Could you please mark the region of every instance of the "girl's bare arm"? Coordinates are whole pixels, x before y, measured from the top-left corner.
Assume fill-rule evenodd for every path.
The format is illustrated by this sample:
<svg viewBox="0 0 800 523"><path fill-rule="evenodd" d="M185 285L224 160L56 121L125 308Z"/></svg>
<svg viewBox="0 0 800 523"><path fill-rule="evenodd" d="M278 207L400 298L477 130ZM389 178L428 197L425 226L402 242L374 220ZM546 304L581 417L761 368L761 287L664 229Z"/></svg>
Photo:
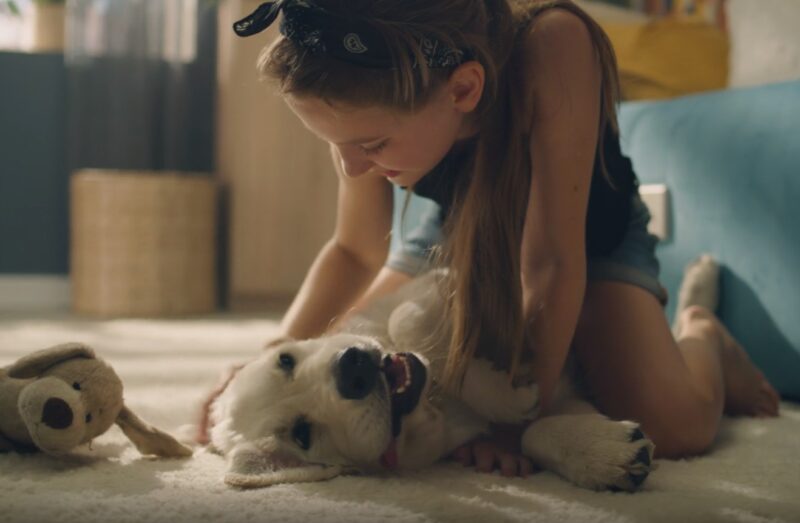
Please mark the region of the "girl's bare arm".
<svg viewBox="0 0 800 523"><path fill-rule="evenodd" d="M311 267L299 291L282 321L281 329L284 336L300 339L321 335L355 303L359 300L376 278L388 255L392 216L392 187L383 177L367 174L352 178L345 176L341 168L341 158L333 146L331 152L339 179L337 219L334 235L325 245Z"/></svg>
<svg viewBox="0 0 800 523"><path fill-rule="evenodd" d="M547 410L556 383L561 373L578 318L585 289L585 220L592 169L597 142L600 95L600 71L588 31L580 19L559 9L538 16L526 46L529 74L525 92L532 93L525 107L531 123L531 151L532 181L523 237L522 256L523 303L533 337L534 366L543 410ZM518 448L524 426L493 428L492 437L475 441L456 450L453 456L466 465L474 464L479 471L491 472L497 465L505 476L526 475L532 470L532 463Z"/></svg>
<svg viewBox="0 0 800 523"><path fill-rule="evenodd" d="M579 316L586 284L585 223L593 165L597 147L601 94L601 69L588 29L577 16L562 10L551 10L537 19L527 41L528 91L532 93L530 101L532 180L523 236L522 257L523 303L533 341L534 371L539 385L543 408L547 409L555 385L561 373Z"/></svg>

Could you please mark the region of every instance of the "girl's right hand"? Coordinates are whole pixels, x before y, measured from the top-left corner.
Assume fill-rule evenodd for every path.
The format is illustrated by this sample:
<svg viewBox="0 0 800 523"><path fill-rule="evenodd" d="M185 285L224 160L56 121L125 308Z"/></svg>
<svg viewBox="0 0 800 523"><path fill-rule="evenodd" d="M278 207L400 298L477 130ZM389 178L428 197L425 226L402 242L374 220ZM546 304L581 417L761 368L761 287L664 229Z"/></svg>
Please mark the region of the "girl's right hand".
<svg viewBox="0 0 800 523"><path fill-rule="evenodd" d="M521 425L492 424L489 435L479 437L459 447L451 454L450 458L461 463L465 466L474 466L477 472L488 473L498 470L504 477L525 477L537 471L531 459L522 454L520 442L522 434L526 427Z"/></svg>
<svg viewBox="0 0 800 523"><path fill-rule="evenodd" d="M222 373L216 385L209 393L206 397L201 406L195 439L198 444L207 445L210 441L209 433L212 426L210 416L211 407L216 400L225 390L236 375L246 364L242 363L231 366ZM292 339L287 336L279 336L266 342L263 348L267 349Z"/></svg>
<svg viewBox="0 0 800 523"><path fill-rule="evenodd" d="M222 373L215 387L211 390L202 404L195 437L195 441L201 445L207 445L210 441L209 433L212 426L210 418L210 412L213 402L221 395L238 372L243 368L245 364L237 364L230 367Z"/></svg>

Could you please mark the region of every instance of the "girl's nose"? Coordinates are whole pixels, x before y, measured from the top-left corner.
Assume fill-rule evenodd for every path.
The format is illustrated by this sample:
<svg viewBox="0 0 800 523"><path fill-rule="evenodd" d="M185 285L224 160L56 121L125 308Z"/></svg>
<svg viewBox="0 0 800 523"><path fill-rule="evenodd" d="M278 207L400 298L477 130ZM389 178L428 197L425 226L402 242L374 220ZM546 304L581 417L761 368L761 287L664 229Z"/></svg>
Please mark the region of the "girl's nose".
<svg viewBox="0 0 800 523"><path fill-rule="evenodd" d="M374 163L369 160L360 149L356 147L352 148L339 147L339 153L342 160L342 167L345 174L349 177L356 177L366 173L368 171L373 167Z"/></svg>

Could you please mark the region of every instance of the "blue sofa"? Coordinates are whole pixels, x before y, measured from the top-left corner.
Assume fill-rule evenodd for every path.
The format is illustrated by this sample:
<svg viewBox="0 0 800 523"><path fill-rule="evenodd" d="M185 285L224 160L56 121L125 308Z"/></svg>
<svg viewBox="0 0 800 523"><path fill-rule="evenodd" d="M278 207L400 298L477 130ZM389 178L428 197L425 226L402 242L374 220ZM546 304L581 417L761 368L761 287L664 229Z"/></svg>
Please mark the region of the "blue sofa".
<svg viewBox="0 0 800 523"><path fill-rule="evenodd" d="M719 315L784 397L800 400L800 80L786 83L722 91L657 102L623 103L619 116L623 150L628 154L642 183L665 183L670 190L671 236L658 247L662 279L672 298L668 307L670 318L674 314L675 298L685 264L702 252L711 252L723 265Z"/></svg>

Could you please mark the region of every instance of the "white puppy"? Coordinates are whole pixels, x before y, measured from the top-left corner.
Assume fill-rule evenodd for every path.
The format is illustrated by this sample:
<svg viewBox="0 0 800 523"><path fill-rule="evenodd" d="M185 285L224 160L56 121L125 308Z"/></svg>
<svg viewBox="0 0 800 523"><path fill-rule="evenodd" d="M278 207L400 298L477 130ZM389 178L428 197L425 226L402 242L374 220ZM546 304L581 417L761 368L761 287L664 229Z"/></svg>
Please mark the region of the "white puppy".
<svg viewBox="0 0 800 523"><path fill-rule="evenodd" d="M437 384L446 354L449 331L443 320L444 301L440 296L436 278L445 277L444 272L432 272L418 278L348 322L340 334L309 340L287 342L267 350L261 357L242 368L213 406L212 446L229 458L225 482L237 487L259 487L284 482L317 481L346 473L427 467L471 439L487 431L490 423L530 423L522 435L522 451L537 464L585 488L636 490L649 474L654 446L632 421L611 421L578 396L568 378L561 380L554 403L556 414L537 419L538 395L537 386L513 387L505 373L493 369L489 362L476 359L469 364L460 396L447 395Z"/></svg>

